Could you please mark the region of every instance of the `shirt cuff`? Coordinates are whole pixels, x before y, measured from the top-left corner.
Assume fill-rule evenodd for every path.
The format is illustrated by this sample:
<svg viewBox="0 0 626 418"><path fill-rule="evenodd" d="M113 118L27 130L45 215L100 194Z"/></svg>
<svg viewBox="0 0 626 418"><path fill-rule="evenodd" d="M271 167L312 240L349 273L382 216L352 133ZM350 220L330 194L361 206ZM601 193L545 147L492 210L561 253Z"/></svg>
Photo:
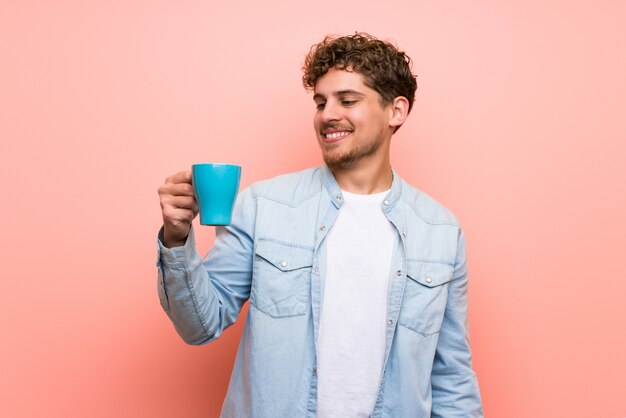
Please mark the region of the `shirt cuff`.
<svg viewBox="0 0 626 418"><path fill-rule="evenodd" d="M170 248L165 247L163 243L164 237L164 229L163 227L159 230L157 242L158 254L157 261L157 265L161 265L166 268L183 268L189 265L189 262L195 253L195 238L193 226L192 225L188 236L184 245L182 246Z"/></svg>

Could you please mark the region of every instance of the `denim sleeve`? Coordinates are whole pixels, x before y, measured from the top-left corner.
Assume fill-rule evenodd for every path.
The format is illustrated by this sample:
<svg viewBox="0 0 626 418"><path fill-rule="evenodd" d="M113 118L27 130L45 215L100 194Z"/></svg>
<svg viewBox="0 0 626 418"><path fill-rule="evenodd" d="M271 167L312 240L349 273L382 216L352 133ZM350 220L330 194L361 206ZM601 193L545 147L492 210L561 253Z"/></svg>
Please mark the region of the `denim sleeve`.
<svg viewBox="0 0 626 418"><path fill-rule="evenodd" d="M472 418L483 417L483 412L477 378L472 368L468 331L467 302L468 275L467 270L465 242L463 232L459 229L459 234L453 279L450 284L447 304L441 328L432 371L432 418L442 417L451 418Z"/></svg>
<svg viewBox="0 0 626 418"><path fill-rule="evenodd" d="M178 333L186 343L196 345L207 343L219 337L224 330L235 322L242 307L250 294L252 271L254 228L256 205L250 188L242 191L237 198L233 212L232 223L226 227L216 226L216 238L213 246L203 261L195 248L194 232L193 227L184 246L168 249L158 240L159 257L157 262L158 274L158 292L161 305L173 323Z"/></svg>

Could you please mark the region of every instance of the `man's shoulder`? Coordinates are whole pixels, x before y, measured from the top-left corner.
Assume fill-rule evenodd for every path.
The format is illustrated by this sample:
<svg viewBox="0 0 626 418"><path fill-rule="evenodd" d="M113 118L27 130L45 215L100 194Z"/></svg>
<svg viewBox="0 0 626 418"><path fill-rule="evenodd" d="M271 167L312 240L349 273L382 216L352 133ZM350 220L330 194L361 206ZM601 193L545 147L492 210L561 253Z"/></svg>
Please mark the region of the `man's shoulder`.
<svg viewBox="0 0 626 418"><path fill-rule="evenodd" d="M297 206L305 200L320 192L321 188L320 171L320 167L314 167L305 169L300 171L282 174L272 178L255 182L250 187L253 195L258 198L259 197L271 200L292 206Z"/></svg>
<svg viewBox="0 0 626 418"><path fill-rule="evenodd" d="M403 201L414 214L429 224L438 225L444 225L459 226L458 220L450 210L431 196L419 189L403 180L402 197Z"/></svg>

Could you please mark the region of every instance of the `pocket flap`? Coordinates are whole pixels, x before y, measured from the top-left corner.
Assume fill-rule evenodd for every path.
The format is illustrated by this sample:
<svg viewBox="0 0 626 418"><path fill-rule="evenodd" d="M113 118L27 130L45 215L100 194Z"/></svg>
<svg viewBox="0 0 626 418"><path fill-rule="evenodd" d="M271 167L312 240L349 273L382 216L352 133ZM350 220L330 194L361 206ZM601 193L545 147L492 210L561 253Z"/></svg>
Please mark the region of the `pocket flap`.
<svg viewBox="0 0 626 418"><path fill-rule="evenodd" d="M312 266L313 258L313 249L294 246L287 244L261 239L256 243L255 253L260 257L264 259L282 271L289 271Z"/></svg>
<svg viewBox="0 0 626 418"><path fill-rule="evenodd" d="M439 286L452 280L454 271L453 266L447 264L434 262L427 262L407 261L407 276L413 280L424 286L431 287Z"/></svg>

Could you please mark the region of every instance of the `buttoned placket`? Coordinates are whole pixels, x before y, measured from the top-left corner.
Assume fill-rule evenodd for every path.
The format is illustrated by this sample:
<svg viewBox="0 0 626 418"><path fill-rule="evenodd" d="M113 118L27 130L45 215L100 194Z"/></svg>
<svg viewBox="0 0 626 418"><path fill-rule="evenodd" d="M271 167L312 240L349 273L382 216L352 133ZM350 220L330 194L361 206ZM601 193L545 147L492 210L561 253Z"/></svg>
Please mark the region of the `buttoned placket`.
<svg viewBox="0 0 626 418"><path fill-rule="evenodd" d="M317 218L322 220L317 226L315 236L315 243L312 272L311 277L311 303L314 333L314 340L316 355L317 359L317 343L319 328L321 305L321 266L322 262L320 258L324 255L324 241L330 228L334 223L343 204L343 197L336 183L323 188ZM312 365L311 386L311 390L308 404L307 413L308 417L314 418L316 414L317 402L317 364Z"/></svg>
<svg viewBox="0 0 626 418"><path fill-rule="evenodd" d="M371 417L380 417L381 415L384 385L383 386L389 355L397 327L397 321L401 306L406 278L406 239L407 235L403 217L400 209L396 207L397 203L392 205L388 197L383 202L382 209L390 223L392 223L398 234L399 246L394 245L394 254L392 257L392 265L390 271L390 283L388 292L387 323L385 347L385 356L378 394Z"/></svg>
<svg viewBox="0 0 626 418"><path fill-rule="evenodd" d="M379 392L372 417L379 414L375 412L380 410L380 405L382 401L382 390L386 366L396 328L403 293L406 274L406 231L403 218L399 215L399 211L395 210L401 193L401 185L394 171L394 179L391 190L383 202L382 209L389 221L394 225L400 236L400 250L399 261L396 253L392 257L393 262L400 266L396 271L401 273L391 275L387 312L387 325L385 347L385 358L383 366L383 374L380 383ZM323 219L316 232L315 247L311 285L311 302L314 327L314 339L317 352L317 342L319 327L321 297L320 256L320 249L327 234L337 217L340 209L343 204L343 197L339 188L328 168L324 167L328 171L322 172L323 190L317 219ZM311 391L308 406L308 416L315 417L317 389L317 370L315 364L312 372ZM326 209L323 209L325 200L327 204Z"/></svg>

